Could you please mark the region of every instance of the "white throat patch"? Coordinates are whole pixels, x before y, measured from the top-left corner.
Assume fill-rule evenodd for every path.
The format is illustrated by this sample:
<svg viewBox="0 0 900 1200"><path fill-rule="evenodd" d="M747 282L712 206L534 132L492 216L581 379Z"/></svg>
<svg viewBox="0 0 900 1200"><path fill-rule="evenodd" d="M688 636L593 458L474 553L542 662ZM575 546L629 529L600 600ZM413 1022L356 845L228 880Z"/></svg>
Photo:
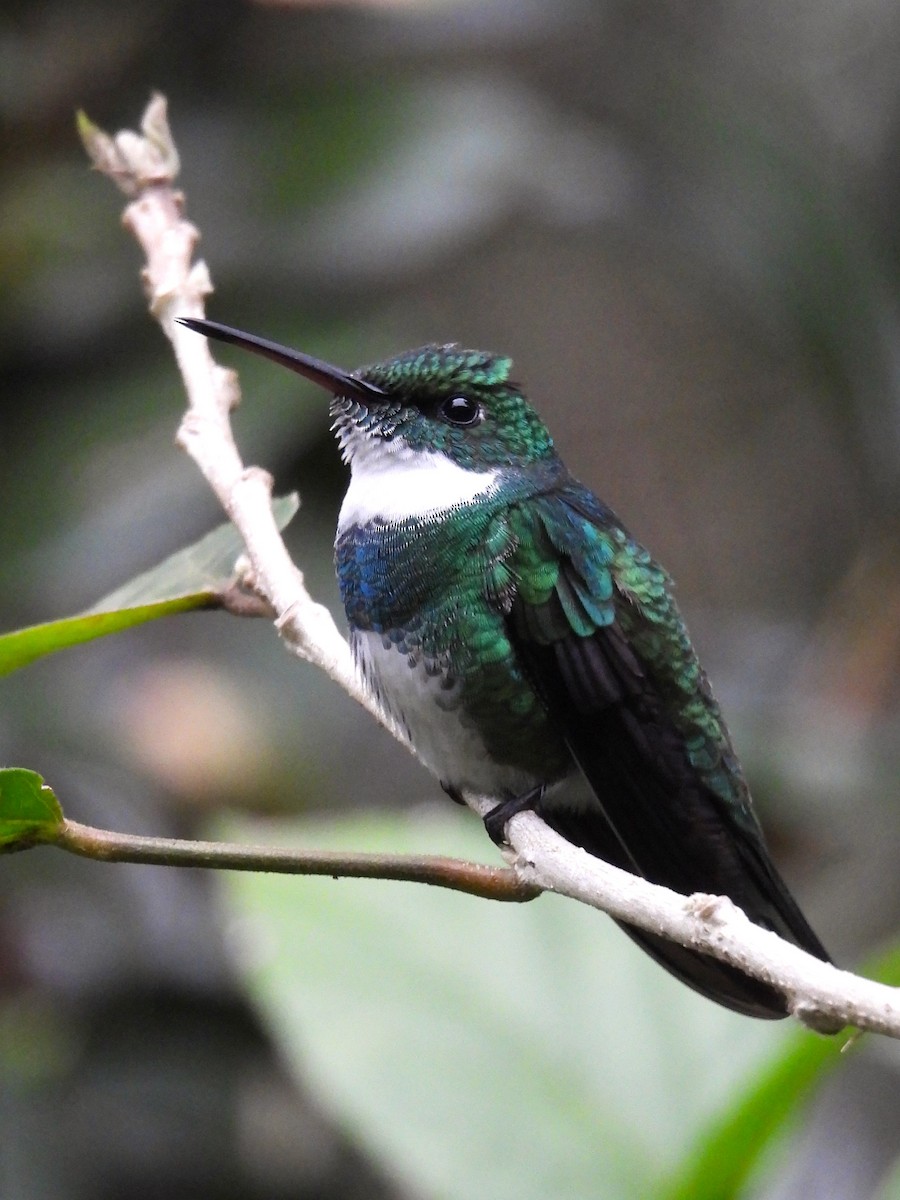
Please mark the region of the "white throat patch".
<svg viewBox="0 0 900 1200"><path fill-rule="evenodd" d="M497 469L482 471L468 470L459 466L442 454L430 451L413 450L398 437L390 440L364 437L342 442L351 469L351 480L339 514L338 533L355 524L364 525L378 519L389 522L421 517L467 503L492 490L498 474Z"/></svg>

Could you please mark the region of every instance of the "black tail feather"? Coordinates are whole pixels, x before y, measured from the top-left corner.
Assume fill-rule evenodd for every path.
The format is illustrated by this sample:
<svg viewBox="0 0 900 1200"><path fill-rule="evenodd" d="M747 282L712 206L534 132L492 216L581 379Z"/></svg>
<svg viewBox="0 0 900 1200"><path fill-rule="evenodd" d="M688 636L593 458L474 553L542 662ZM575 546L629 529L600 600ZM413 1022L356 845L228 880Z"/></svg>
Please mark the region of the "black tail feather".
<svg viewBox="0 0 900 1200"><path fill-rule="evenodd" d="M737 968L704 954L622 922L617 922L624 931L660 965L688 986L728 1008L748 1016L770 1019L784 1018L788 1012L784 997L776 989L745 974ZM538 806L537 811L547 824L568 840L594 855L623 869L634 872L634 866L627 858L618 839L599 808L594 812L576 811L552 804ZM764 870L768 887L761 894L761 908L770 909L774 900L780 909L783 897L788 897L791 922L781 921L776 931L827 962L828 956L806 922L771 863L756 863L757 870ZM749 918L769 927L770 921L760 918L758 911L747 911ZM747 904L747 897L735 897L735 902Z"/></svg>

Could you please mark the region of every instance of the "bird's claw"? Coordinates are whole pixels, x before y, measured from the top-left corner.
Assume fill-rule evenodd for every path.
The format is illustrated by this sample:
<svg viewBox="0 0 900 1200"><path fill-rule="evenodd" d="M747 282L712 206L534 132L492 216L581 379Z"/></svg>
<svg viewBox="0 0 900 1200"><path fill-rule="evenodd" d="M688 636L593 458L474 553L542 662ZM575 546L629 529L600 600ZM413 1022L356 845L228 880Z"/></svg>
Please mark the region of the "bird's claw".
<svg viewBox="0 0 900 1200"><path fill-rule="evenodd" d="M520 795L503 801L490 810L483 818L484 827L492 841L499 847L507 845L505 830L507 824L512 817L520 812L533 810L542 800L546 789L544 785L539 785Z"/></svg>

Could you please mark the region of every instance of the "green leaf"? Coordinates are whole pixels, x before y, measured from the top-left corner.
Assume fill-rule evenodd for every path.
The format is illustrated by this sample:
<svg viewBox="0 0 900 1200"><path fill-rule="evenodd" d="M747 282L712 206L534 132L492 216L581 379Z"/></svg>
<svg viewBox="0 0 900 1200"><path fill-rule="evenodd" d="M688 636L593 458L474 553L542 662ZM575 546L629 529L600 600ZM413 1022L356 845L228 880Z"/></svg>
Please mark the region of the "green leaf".
<svg viewBox="0 0 900 1200"><path fill-rule="evenodd" d="M575 1200L637 1200L660 1195L690 1148L786 1045L795 1045L786 1023L754 1022L723 1010L674 981L640 952L608 919L587 907L550 895L525 905L491 903L420 886L376 881L335 881L235 875L228 879L248 980L288 1058L341 1118L414 1192L458 1200L545 1200L550 1195ZM416 820L388 816L325 826L292 823L277 839L296 844L456 854L467 859L491 856L477 821L449 813ZM242 826L240 837L271 840L271 830Z"/></svg>
<svg viewBox="0 0 900 1200"><path fill-rule="evenodd" d="M233 572L235 560L243 549L243 541L232 523L225 523L193 545L174 554L149 571L138 576L100 601L85 613L17 630L0 636L0 676L10 673L46 655L167 616L215 605L217 593ZM296 494L273 501L273 508L279 528L284 528L299 507Z"/></svg>
<svg viewBox="0 0 900 1200"><path fill-rule="evenodd" d="M21 848L25 845L48 839L63 820L62 810L52 790L36 772L22 768L0 768L0 852Z"/></svg>
<svg viewBox="0 0 900 1200"><path fill-rule="evenodd" d="M873 1200L900 1200L900 1159L897 1159L882 1182L876 1195Z"/></svg>
<svg viewBox="0 0 900 1200"><path fill-rule="evenodd" d="M684 1169L668 1188L659 1190L660 1200L730 1200L741 1195L744 1186L775 1140L782 1136L790 1119L805 1102L813 1087L843 1061L842 1048L847 1044L847 1034L830 1037L813 1036L794 1030L782 1055L773 1061L754 1083L700 1138L685 1163ZM866 976L894 986L900 984L900 949L894 949L863 969Z"/></svg>
<svg viewBox="0 0 900 1200"><path fill-rule="evenodd" d="M813 1085L840 1063L840 1049L846 1037L828 1039L794 1031L788 1049L760 1077L697 1142L671 1186L659 1192L660 1200L729 1200L740 1195L743 1187L772 1142L784 1132L789 1119L806 1099Z"/></svg>
<svg viewBox="0 0 900 1200"><path fill-rule="evenodd" d="M244 550L243 540L233 524L226 522L190 546L175 553L150 570L138 576L106 596L88 611L95 613L146 605L203 592L213 594L232 576L236 559ZM272 506L278 528L283 529L299 509L299 499L295 493L274 500Z"/></svg>
<svg viewBox="0 0 900 1200"><path fill-rule="evenodd" d="M78 616L40 624L0 635L0 676L6 675L46 655L142 624L165 616L209 606L214 601L210 592L202 592L165 601L107 612L92 612Z"/></svg>

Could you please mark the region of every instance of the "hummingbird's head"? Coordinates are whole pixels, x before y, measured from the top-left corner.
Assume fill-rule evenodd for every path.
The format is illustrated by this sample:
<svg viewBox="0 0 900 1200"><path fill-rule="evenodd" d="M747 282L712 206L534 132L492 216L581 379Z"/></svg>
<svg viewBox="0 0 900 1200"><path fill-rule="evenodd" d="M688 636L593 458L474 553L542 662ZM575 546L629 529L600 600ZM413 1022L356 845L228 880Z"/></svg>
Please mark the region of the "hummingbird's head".
<svg viewBox="0 0 900 1200"><path fill-rule="evenodd" d="M441 453L463 468L479 469L531 463L554 454L550 434L517 384L510 379L511 359L451 344L425 346L358 370L353 377L381 389L388 405L373 403L366 414L355 412L355 403L336 395L331 406L341 444L351 460L360 435L399 440L405 449Z"/></svg>
<svg viewBox="0 0 900 1200"><path fill-rule="evenodd" d="M348 462L371 453L407 456L421 452L440 453L464 469L482 471L495 467L525 465L555 456L550 434L518 386L509 379L511 359L452 345L429 345L349 373L288 348L210 321L181 318L180 323L209 337L236 344L283 364L331 392L330 410L344 457Z"/></svg>

